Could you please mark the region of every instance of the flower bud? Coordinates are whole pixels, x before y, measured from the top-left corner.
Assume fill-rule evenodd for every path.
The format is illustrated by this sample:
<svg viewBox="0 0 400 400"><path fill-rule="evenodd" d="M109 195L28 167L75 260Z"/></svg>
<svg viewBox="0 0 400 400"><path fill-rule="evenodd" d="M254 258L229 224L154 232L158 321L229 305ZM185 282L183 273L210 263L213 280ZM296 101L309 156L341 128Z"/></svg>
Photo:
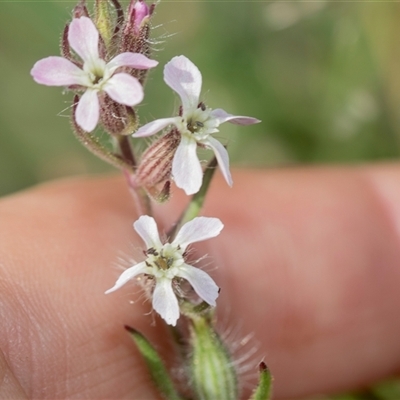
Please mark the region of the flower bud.
<svg viewBox="0 0 400 400"><path fill-rule="evenodd" d="M80 0L73 10L73 18L79 18L83 16L88 17L89 17L89 13L86 6L86 0Z"/></svg>
<svg viewBox="0 0 400 400"><path fill-rule="evenodd" d="M122 30L120 52L130 52L143 54L149 57L150 55L150 47L149 43L150 27L149 21L155 7L154 4L149 7L144 0L131 0L128 10L126 22ZM127 72L139 80L142 85L144 83L148 71L135 69Z"/></svg>
<svg viewBox="0 0 400 400"><path fill-rule="evenodd" d="M198 399L203 400L232 400L238 398L238 387L237 376L229 353L219 336L212 327L212 325L207 317L191 318L192 323L191 332L191 343L192 353L190 366L191 378L193 383L193 387Z"/></svg>
<svg viewBox="0 0 400 400"><path fill-rule="evenodd" d="M101 106L100 118L103 125L106 131L112 135L128 135L132 133L136 128L137 124L137 120L136 115L133 108L124 105L116 102L111 99L107 94L102 94L100 102Z"/></svg>
<svg viewBox="0 0 400 400"><path fill-rule="evenodd" d="M157 140L143 153L142 158L136 173L137 184L144 187L148 190L153 187L170 179L171 176L172 162L175 152L180 142L181 137L179 133L176 129L172 129L171 131Z"/></svg>
<svg viewBox="0 0 400 400"><path fill-rule="evenodd" d="M140 28L142 23L144 19L150 17L150 9L144 0L132 0L128 8L128 17L129 21L125 28L126 29L132 29L134 34L139 35Z"/></svg>

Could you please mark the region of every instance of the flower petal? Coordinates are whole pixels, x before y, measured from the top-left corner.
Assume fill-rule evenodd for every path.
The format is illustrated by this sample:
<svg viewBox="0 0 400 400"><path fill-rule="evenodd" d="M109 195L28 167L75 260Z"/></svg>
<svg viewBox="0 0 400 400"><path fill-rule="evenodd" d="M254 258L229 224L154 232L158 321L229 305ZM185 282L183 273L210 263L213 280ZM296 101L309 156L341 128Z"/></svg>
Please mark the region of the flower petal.
<svg viewBox="0 0 400 400"><path fill-rule="evenodd" d="M167 63L164 69L164 80L172 89L178 93L181 99L184 111L192 108L196 108L199 102L200 92L201 92L202 78L200 71L189 59L184 56L177 56Z"/></svg>
<svg viewBox="0 0 400 400"><path fill-rule="evenodd" d="M225 179L229 186L233 186L233 181L230 173L229 166L229 156L227 151L223 145L217 140L210 136L202 142L206 146L211 147L216 157L221 171Z"/></svg>
<svg viewBox="0 0 400 400"><path fill-rule="evenodd" d="M202 183L203 173L200 162L196 154L197 146L197 142L193 139L185 135L182 135L180 143L175 153L172 165L172 174L176 184L180 188L184 190L187 195L190 195L198 192Z"/></svg>
<svg viewBox="0 0 400 400"><path fill-rule="evenodd" d="M221 123L228 122L233 123L239 125L248 125L255 124L261 122L261 121L255 118L244 116L236 116L232 115L221 109L216 109L211 112L211 117L217 119L218 121L218 125L223 124Z"/></svg>
<svg viewBox="0 0 400 400"><path fill-rule="evenodd" d="M154 309L167 323L167 324L175 326L177 321L179 317L179 306L178 301L173 291L172 286L172 280L165 278L159 278L156 285L155 289L153 293L153 300L152 304Z"/></svg>
<svg viewBox="0 0 400 400"><path fill-rule="evenodd" d="M99 43L99 35L98 31L96 27L90 18L83 16L82 17L73 19L69 27L68 34L68 41L73 50L81 57L83 61L94 61L99 59L98 45Z"/></svg>
<svg viewBox="0 0 400 400"><path fill-rule="evenodd" d="M51 56L38 61L34 65L31 71L32 76L36 82L42 84L50 86L59 86L80 85L87 86L90 82L85 72L70 61L64 58Z"/></svg>
<svg viewBox="0 0 400 400"><path fill-rule="evenodd" d="M147 249L152 248L160 249L162 246L159 236L157 225L155 221L152 217L146 215L142 215L137 221L135 221L133 225L135 230L140 236L146 244Z"/></svg>
<svg viewBox="0 0 400 400"><path fill-rule="evenodd" d="M216 305L215 301L219 294L219 288L211 277L204 271L187 264L184 264L177 275L178 276L187 280L191 285L197 294L206 302L212 306Z"/></svg>
<svg viewBox="0 0 400 400"><path fill-rule="evenodd" d="M143 100L144 94L142 86L137 79L126 73L118 73L113 76L104 84L103 88L112 99L117 102L129 106L133 106L139 103Z"/></svg>
<svg viewBox="0 0 400 400"><path fill-rule="evenodd" d="M155 67L158 63L157 61L149 59L149 58L139 53L126 52L118 55L111 60L107 65L107 67L111 73L115 71L118 67L125 66L131 67L137 69L147 69Z"/></svg>
<svg viewBox="0 0 400 400"><path fill-rule="evenodd" d="M179 245L184 251L189 244L209 239L218 236L224 226L222 222L218 218L202 217L197 217L192 220L184 224L177 234L172 244L176 246Z"/></svg>
<svg viewBox="0 0 400 400"><path fill-rule="evenodd" d="M136 138L141 137L147 137L155 134L163 129L169 125L175 125L179 122L180 118L181 117L171 117L173 118L168 118L158 119L147 124L138 129L132 136Z"/></svg>
<svg viewBox="0 0 400 400"><path fill-rule="evenodd" d="M127 283L128 281L132 279L136 276L140 274L145 273L147 268L145 262L142 262L129 268L124 271L120 276L113 287L107 290L105 293L106 294L113 292L117 290Z"/></svg>
<svg viewBox="0 0 400 400"><path fill-rule="evenodd" d="M75 113L75 118L77 123L84 131L89 132L93 131L98 123L99 117L99 101L97 95L97 90L87 89L80 99Z"/></svg>

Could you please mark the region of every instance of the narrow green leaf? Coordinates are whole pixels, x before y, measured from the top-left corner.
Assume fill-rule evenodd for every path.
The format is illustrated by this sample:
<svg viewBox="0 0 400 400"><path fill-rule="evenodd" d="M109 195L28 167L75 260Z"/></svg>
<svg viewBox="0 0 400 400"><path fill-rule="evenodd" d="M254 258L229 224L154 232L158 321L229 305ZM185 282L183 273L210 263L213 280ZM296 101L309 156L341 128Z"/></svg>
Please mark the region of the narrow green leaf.
<svg viewBox="0 0 400 400"><path fill-rule="evenodd" d="M182 400L176 391L173 383L166 369L162 360L155 349L145 337L137 331L129 326L125 326L125 328L130 334L145 361L153 381L160 392L167 400Z"/></svg>
<svg viewBox="0 0 400 400"><path fill-rule="evenodd" d="M252 396L249 400L270 400L272 391L272 376L267 366L263 361L259 365L259 370L260 374L259 379L259 384Z"/></svg>

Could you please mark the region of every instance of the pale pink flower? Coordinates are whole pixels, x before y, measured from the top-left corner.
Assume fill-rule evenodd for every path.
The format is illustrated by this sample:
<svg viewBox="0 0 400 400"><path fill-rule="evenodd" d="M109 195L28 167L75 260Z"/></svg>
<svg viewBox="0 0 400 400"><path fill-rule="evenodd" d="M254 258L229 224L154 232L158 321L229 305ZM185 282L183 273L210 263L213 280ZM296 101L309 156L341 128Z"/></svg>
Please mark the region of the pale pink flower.
<svg viewBox="0 0 400 400"><path fill-rule="evenodd" d="M134 228L146 244L147 250L147 256L146 260L131 267L124 271L118 279L113 287L105 292L107 294L120 288L138 275L143 274L153 276L155 280L155 287L153 293L152 304L155 311L170 325L175 325L180 313L178 300L174 292L172 283L175 278L182 278L188 281L198 296L210 305L215 307L219 292L219 288L207 273L186 263L184 254L189 244L205 240L217 236L223 228L222 222L218 218L197 217L182 226L172 243L162 244L155 220L151 217L146 215L140 217L134 224Z"/></svg>
<svg viewBox="0 0 400 400"><path fill-rule="evenodd" d="M177 117L159 119L142 126L132 137L145 137L155 134L170 125L176 126L181 135L181 140L174 157L172 167L172 175L177 186L185 191L188 195L198 192L202 183L203 171L197 155L197 144L212 149L217 159L223 175L228 184L232 186L232 180L229 168L229 156L224 146L210 135L217 132L219 125L226 122L242 125L248 125L261 122L257 119L243 116L234 116L221 109L212 110L199 101L200 96L202 80L201 72L186 56L179 56L174 58L164 67L164 81L180 96L182 103L182 115Z"/></svg>
<svg viewBox="0 0 400 400"><path fill-rule="evenodd" d="M95 129L99 119L100 108L98 93L105 91L115 102L131 107L141 102L144 95L142 86L137 79L127 73L122 72L116 73L118 67L129 67L137 69L148 69L156 66L159 62L149 59L143 54L127 52L119 54L107 63L99 55L99 33L93 22L87 17L83 16L72 20L68 32L68 41L70 46L83 61L82 69L66 58L54 56L43 59L37 62L31 70L31 74L36 82L50 86L76 86L86 90L80 99L76 109L75 119L78 125L85 131L90 132Z"/></svg>

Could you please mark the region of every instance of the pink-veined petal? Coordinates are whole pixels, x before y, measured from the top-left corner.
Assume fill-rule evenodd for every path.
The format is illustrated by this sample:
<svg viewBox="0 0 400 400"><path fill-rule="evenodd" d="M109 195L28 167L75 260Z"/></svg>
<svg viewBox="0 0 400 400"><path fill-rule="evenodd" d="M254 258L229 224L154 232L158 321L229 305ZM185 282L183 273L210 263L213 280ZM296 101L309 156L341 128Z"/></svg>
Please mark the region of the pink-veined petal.
<svg viewBox="0 0 400 400"><path fill-rule="evenodd" d="M184 56L177 56L167 63L164 69L164 80L172 89L178 93L181 99L183 108L185 110L192 108L196 108L199 102L200 92L201 92L202 78L200 71L189 59Z"/></svg>
<svg viewBox="0 0 400 400"><path fill-rule="evenodd" d="M73 50L81 57L83 61L94 61L99 59L98 45L99 43L99 35L98 31L96 27L90 18L83 16L82 17L73 19L69 27L68 34L68 41Z"/></svg>
<svg viewBox="0 0 400 400"><path fill-rule="evenodd" d="M216 300L219 294L219 288L211 277L205 272L199 269L187 264L183 265L177 275L177 276L186 279L191 285L200 298L201 298L211 306L216 306Z"/></svg>
<svg viewBox="0 0 400 400"><path fill-rule="evenodd" d="M144 94L142 86L138 80L130 75L126 73L118 73L111 77L105 84L103 88L112 99L117 102L124 105L133 106L139 103L143 100Z"/></svg>
<svg viewBox="0 0 400 400"><path fill-rule="evenodd" d="M86 132L90 132L94 130L98 122L99 118L99 101L97 95L97 90L87 89L80 99L76 109L75 116L76 121L79 126Z"/></svg>
<svg viewBox="0 0 400 400"><path fill-rule="evenodd" d="M136 138L141 137L147 137L153 135L157 133L168 126L169 125L175 125L179 122L180 118L181 117L171 117L173 118L168 118L158 119L147 124L138 129L132 136Z"/></svg>
<svg viewBox="0 0 400 400"><path fill-rule="evenodd" d="M149 58L139 53L126 52L118 55L111 60L107 65L107 67L111 73L115 71L118 67L125 66L131 67L137 69L147 69L155 67L158 63L157 61L149 59Z"/></svg>
<svg viewBox="0 0 400 400"><path fill-rule="evenodd" d="M59 86L80 85L87 86L90 82L86 73L70 61L61 57L50 56L35 63L31 71L32 76L36 82L42 84L50 86Z"/></svg>
<svg viewBox="0 0 400 400"><path fill-rule="evenodd" d="M142 215L137 221L135 221L133 225L135 230L140 236L146 244L147 249L154 248L158 249L162 247L162 244L160 240L157 225L155 221L152 217L146 215Z"/></svg>
<svg viewBox="0 0 400 400"><path fill-rule="evenodd" d="M165 278L158 278L157 281L156 286L153 293L153 300L152 304L154 309L167 323L167 324L175 326L177 321L179 317L179 306L178 301L173 291L172 286L172 280Z"/></svg>
<svg viewBox="0 0 400 400"><path fill-rule="evenodd" d="M142 262L129 268L122 273L116 282L114 286L106 291L105 294L107 294L113 292L117 290L127 283L128 281L132 279L136 276L140 274L145 273L147 268L145 262Z"/></svg>
<svg viewBox="0 0 400 400"><path fill-rule="evenodd" d="M233 186L233 182L229 168L229 156L227 151L223 145L217 140L210 136L202 142L205 145L212 148L217 159L221 172L229 186Z"/></svg>
<svg viewBox="0 0 400 400"><path fill-rule="evenodd" d="M221 109L216 109L211 111L211 117L217 119L218 121L218 125L219 125L225 122L228 122L239 125L248 125L255 124L261 122L261 121L257 119L252 117L242 116L236 116L232 115Z"/></svg>
<svg viewBox="0 0 400 400"><path fill-rule="evenodd" d="M201 165L196 152L197 148L197 142L193 139L185 135L182 135L180 143L174 155L172 166L172 174L176 184L180 188L184 190L187 195L190 195L198 192L202 183L203 173Z"/></svg>
<svg viewBox="0 0 400 400"><path fill-rule="evenodd" d="M184 252L189 244L205 240L218 236L224 226L222 222L218 218L202 217L197 217L192 220L184 224L177 234L172 244L176 246L180 245Z"/></svg>

